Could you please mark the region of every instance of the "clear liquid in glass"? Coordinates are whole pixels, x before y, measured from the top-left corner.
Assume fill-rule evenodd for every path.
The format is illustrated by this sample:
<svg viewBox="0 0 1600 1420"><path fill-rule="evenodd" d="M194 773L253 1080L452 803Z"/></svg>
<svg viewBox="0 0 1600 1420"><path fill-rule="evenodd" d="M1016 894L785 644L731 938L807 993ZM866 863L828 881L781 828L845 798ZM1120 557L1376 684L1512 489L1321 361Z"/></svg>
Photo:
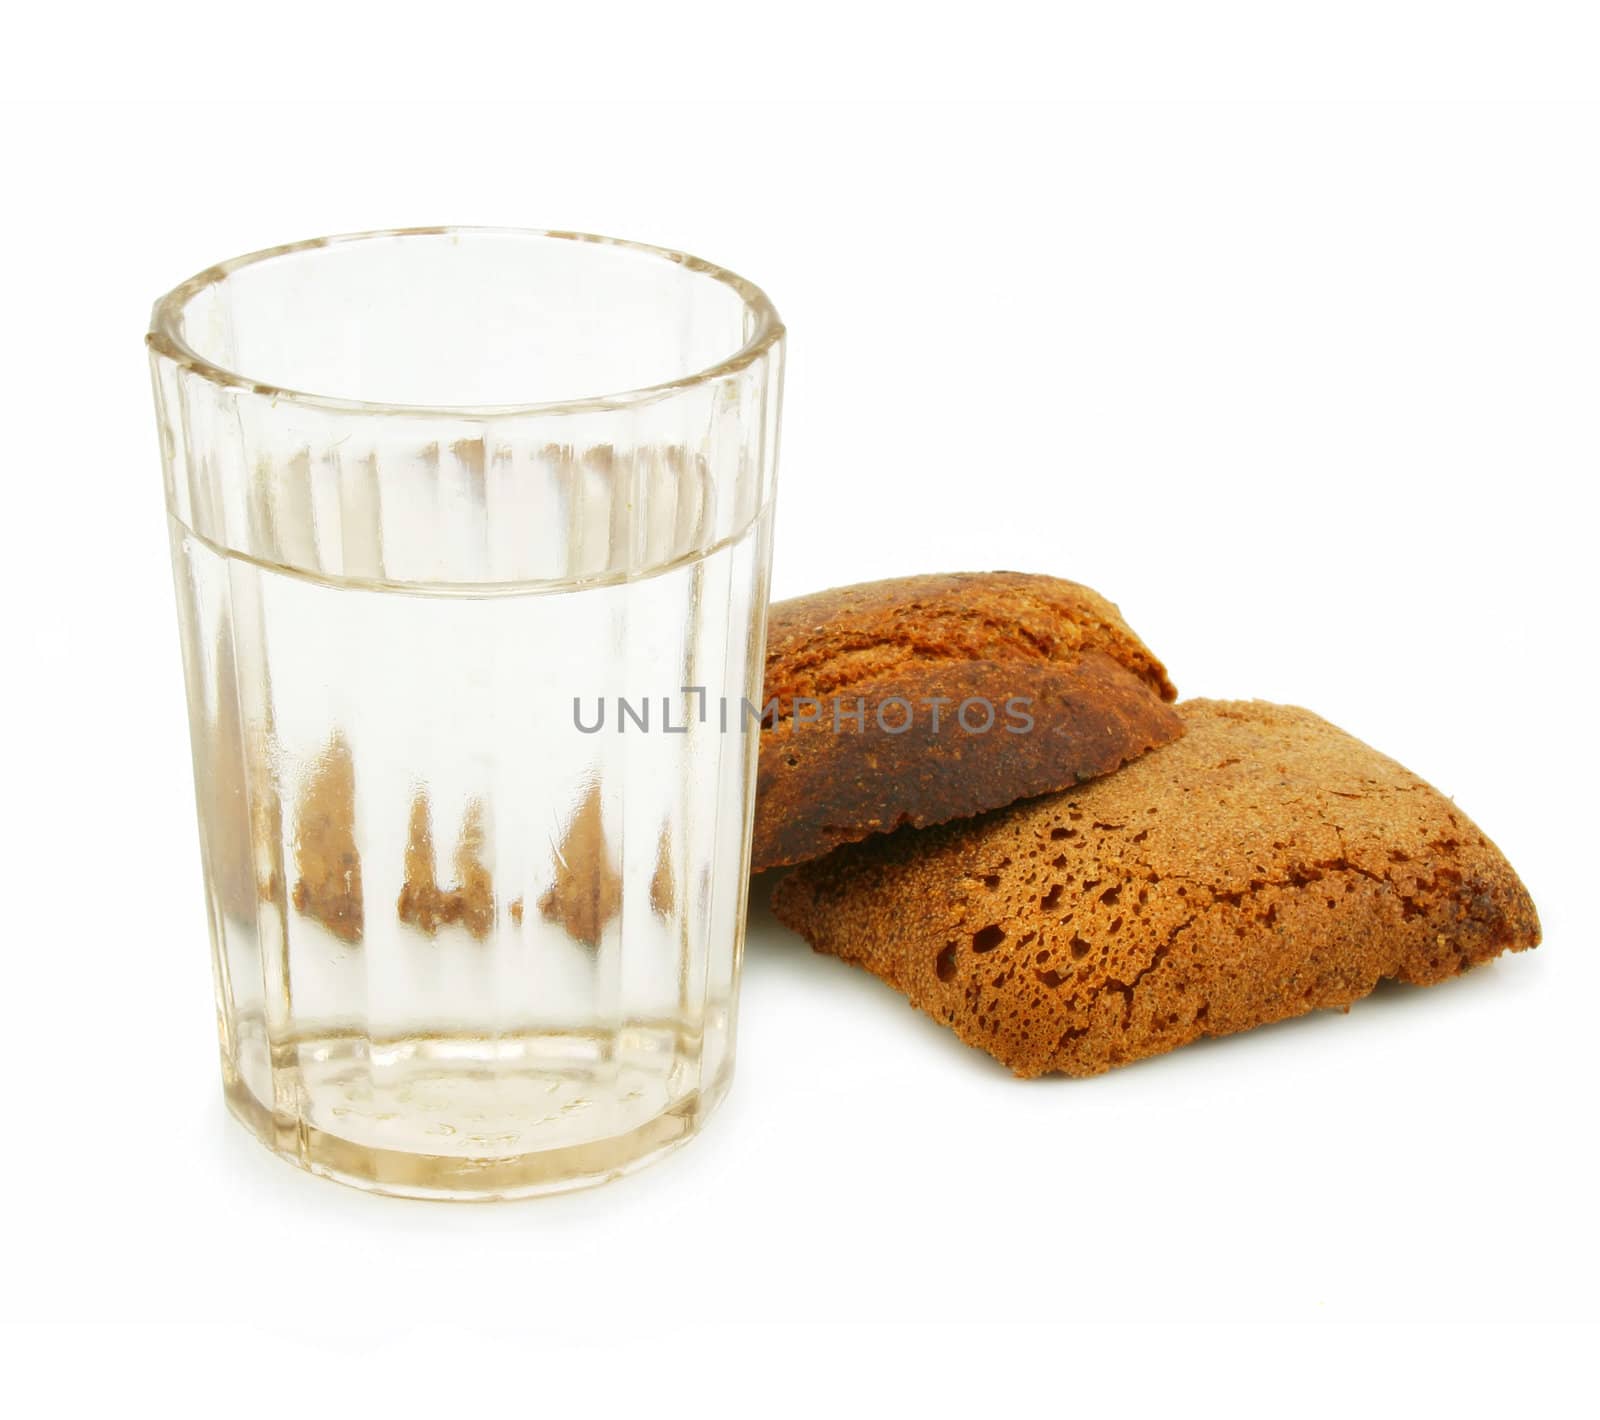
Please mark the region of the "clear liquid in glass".
<svg viewBox="0 0 1600 1420"><path fill-rule="evenodd" d="M172 531L185 648L226 1094L233 1110L271 1146L313 1170L381 1191L426 1196L505 1197L575 1186L622 1173L688 1137L728 1084L742 927L748 802L757 733L740 697L756 697L767 512L731 540L643 576L477 589L405 587L305 575L220 550L174 519Z"/></svg>

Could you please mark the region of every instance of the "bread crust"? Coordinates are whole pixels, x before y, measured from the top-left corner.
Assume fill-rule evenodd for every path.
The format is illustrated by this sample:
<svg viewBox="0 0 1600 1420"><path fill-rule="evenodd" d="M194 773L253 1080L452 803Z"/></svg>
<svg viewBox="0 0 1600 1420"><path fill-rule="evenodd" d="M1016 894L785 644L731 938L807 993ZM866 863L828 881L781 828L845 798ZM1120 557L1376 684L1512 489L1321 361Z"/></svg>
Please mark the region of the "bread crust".
<svg viewBox="0 0 1600 1420"><path fill-rule="evenodd" d="M774 891L773 913L818 949L862 965L902 991L913 1003L1025 1077L1056 1071L1088 1076L1211 1035L1223 1035L1326 1007L1346 1009L1384 978L1428 985L1541 939L1530 895L1499 851L1452 802L1399 765L1306 710L1257 702L1195 701L1179 705L1186 735L1107 777L967 820L875 838L794 870Z"/></svg>
<svg viewBox="0 0 1600 1420"><path fill-rule="evenodd" d="M998 571L913 577L841 588L773 605L769 618L763 705L778 706L762 729L752 860L753 871L814 859L838 846L906 825L922 827L987 810L1103 774L1182 733L1181 721L1168 704L1176 695L1163 666L1123 621L1116 607L1086 587L1050 577ZM810 721L795 706L808 701L820 709Z"/></svg>

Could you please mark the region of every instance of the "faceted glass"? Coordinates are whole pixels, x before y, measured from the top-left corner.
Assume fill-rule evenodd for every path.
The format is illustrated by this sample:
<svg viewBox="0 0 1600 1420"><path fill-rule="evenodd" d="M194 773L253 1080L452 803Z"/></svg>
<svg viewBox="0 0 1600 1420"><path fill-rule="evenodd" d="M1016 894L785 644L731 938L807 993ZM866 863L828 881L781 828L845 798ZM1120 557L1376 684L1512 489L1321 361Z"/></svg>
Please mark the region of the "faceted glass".
<svg viewBox="0 0 1600 1420"><path fill-rule="evenodd" d="M768 299L747 281L678 252L568 233L433 229L317 240L241 258L200 274L158 302L149 335L188 696L225 1093L233 1112L273 1150L310 1170L381 1192L475 1200L562 1189L615 1176L690 1138L727 1088L732 1068L758 726L745 703L759 700L785 332Z"/></svg>

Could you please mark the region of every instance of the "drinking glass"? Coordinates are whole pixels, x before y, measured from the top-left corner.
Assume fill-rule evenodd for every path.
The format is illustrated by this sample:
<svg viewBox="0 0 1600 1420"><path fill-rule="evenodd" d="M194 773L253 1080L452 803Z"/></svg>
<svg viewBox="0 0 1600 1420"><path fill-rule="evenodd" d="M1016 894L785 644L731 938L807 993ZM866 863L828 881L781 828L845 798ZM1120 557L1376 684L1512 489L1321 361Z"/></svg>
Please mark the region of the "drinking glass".
<svg viewBox="0 0 1600 1420"><path fill-rule="evenodd" d="M186 680L225 1096L234 1114L271 1149L313 1172L383 1193L477 1200L560 1190L617 1176L691 1138L730 1084L744 918L783 362L784 327L761 289L677 251L575 233L435 228L318 239L223 262L158 301L149 334Z"/></svg>

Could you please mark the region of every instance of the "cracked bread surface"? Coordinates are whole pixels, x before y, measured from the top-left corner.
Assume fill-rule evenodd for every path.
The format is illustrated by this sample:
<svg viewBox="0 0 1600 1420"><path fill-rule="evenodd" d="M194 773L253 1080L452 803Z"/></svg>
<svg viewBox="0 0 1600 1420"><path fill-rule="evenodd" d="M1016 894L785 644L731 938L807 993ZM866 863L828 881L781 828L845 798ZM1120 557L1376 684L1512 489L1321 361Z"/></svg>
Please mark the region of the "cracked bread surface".
<svg viewBox="0 0 1600 1420"><path fill-rule="evenodd" d="M1085 586L1043 575L994 572L918 576L838 588L776 604L770 609L762 704L778 708L762 727L751 870L794 864L903 825L920 827L970 815L1101 775L1182 733L1181 721L1167 703L1177 696L1163 666L1125 623L1116 606ZM958 719L961 706L992 705L995 723L972 733ZM1026 702L1031 729L1014 732L1005 710L1014 697ZM805 699L822 704L821 717L806 723L794 710ZM884 727L876 712L898 700ZM975 707L967 724L983 724L984 710Z"/></svg>
<svg viewBox="0 0 1600 1420"><path fill-rule="evenodd" d="M793 870L774 890L773 912L817 949L863 966L900 990L917 1006L1024 1077L1053 1072L1090 1075L1212 1035L1224 1035L1325 1007L1346 1008L1385 978L1430 985L1507 951L1536 947L1541 931L1529 894L1499 851L1451 801L1406 769L1306 710L1264 703L1197 700L1178 705L1185 735L1101 779L966 820L874 838Z"/></svg>

